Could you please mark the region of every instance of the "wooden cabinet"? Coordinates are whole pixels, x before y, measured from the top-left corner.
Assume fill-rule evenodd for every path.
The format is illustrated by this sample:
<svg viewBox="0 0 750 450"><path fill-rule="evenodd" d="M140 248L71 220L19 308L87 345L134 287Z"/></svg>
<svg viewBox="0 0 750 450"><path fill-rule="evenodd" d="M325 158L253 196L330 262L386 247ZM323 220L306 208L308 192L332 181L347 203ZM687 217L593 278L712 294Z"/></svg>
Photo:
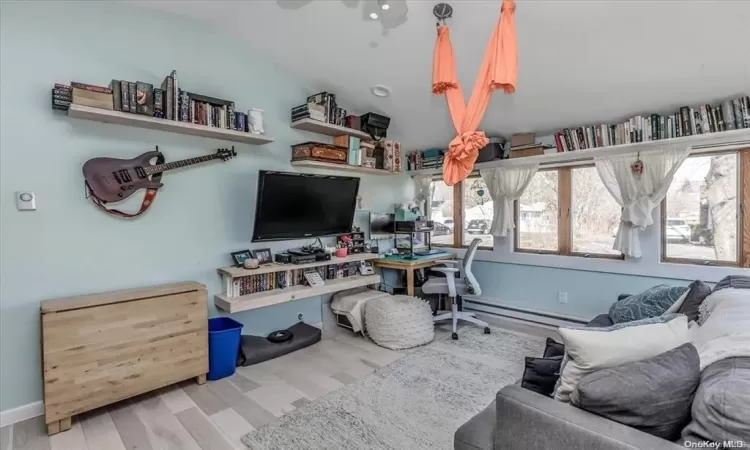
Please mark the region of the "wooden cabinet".
<svg viewBox="0 0 750 450"><path fill-rule="evenodd" d="M70 428L72 416L174 383L194 377L202 384L208 369L207 322L207 292L205 286L196 282L183 282L155 287L134 289L44 301L41 305L43 375L45 417L49 435Z"/></svg>

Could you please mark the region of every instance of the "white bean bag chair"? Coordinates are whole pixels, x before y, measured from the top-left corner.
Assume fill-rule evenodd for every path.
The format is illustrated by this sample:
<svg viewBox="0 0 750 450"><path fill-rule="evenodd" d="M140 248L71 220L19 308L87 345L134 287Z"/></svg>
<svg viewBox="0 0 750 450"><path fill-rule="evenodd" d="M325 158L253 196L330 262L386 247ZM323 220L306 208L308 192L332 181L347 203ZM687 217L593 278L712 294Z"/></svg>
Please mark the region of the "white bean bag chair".
<svg viewBox="0 0 750 450"><path fill-rule="evenodd" d="M432 311L429 303L416 297L400 295L375 298L370 300L365 304L365 321L367 334L378 345L394 350L414 347L430 343L434 338L434 329Z"/></svg>

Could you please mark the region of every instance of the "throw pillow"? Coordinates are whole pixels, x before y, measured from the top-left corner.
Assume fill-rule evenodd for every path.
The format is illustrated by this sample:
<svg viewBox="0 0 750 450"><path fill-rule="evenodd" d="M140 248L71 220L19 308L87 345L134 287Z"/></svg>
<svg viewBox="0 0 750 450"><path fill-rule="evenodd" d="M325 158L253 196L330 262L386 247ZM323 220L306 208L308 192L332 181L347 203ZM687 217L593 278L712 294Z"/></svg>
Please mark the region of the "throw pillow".
<svg viewBox="0 0 750 450"><path fill-rule="evenodd" d="M676 312L687 316L689 321L697 321L699 316L699 308L700 306L707 296L711 294L711 288L705 283L697 279L688 286L689 289L685 298L682 304Z"/></svg>
<svg viewBox="0 0 750 450"><path fill-rule="evenodd" d="M744 289L750 289L750 276L740 275L729 275L724 278L717 283L713 290L715 292L719 290L727 288Z"/></svg>
<svg viewBox="0 0 750 450"><path fill-rule="evenodd" d="M554 391L555 385L559 376L560 366L563 358L562 354L557 356L543 358L525 357L525 368L521 384L522 387L546 396L551 396Z"/></svg>
<svg viewBox="0 0 750 450"><path fill-rule="evenodd" d="M543 355L545 358L564 355L565 348L563 344L558 342L551 338L546 338L545 349Z"/></svg>
<svg viewBox="0 0 750 450"><path fill-rule="evenodd" d="M735 357L721 360L705 368L701 376L699 386L692 404L691 421L682 431L683 445L687 442L710 442L741 441L750 444L750 357Z"/></svg>
<svg viewBox="0 0 750 450"><path fill-rule="evenodd" d="M692 344L686 343L674 349L650 358L597 371L582 378L571 397L572 404L592 413L670 441L678 439L681 431L689 419L691 404L700 380L700 362L697 350Z"/></svg>
<svg viewBox="0 0 750 450"><path fill-rule="evenodd" d="M688 289L687 287L679 286L658 285L639 294L636 294L614 303L610 309L609 314L612 320L615 324L659 316L666 312Z"/></svg>
<svg viewBox="0 0 750 450"><path fill-rule="evenodd" d="M566 362L561 372L560 382L555 392L555 399L569 403L569 397L580 380L586 375L595 371L655 356L690 341L687 317L678 313L619 324L604 328L560 327L559 331L566 349Z"/></svg>

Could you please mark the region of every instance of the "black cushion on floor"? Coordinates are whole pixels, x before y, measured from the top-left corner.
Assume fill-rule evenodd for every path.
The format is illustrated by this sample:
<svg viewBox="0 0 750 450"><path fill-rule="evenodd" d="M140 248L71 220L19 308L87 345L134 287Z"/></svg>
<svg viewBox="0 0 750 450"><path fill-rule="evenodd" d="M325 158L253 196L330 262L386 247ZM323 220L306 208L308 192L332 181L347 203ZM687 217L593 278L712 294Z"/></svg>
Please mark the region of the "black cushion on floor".
<svg viewBox="0 0 750 450"><path fill-rule="evenodd" d="M543 352L543 357L547 358L557 356L563 356L565 351L564 344L558 342L551 338L547 338L546 340L544 354Z"/></svg>
<svg viewBox="0 0 750 450"><path fill-rule="evenodd" d="M300 322L287 329L294 335L291 339L287 341L279 343L272 343L264 336L242 335L237 364L239 366L247 366L269 360L292 352L306 347L316 343L321 340L321 330L303 322Z"/></svg>
<svg viewBox="0 0 750 450"><path fill-rule="evenodd" d="M525 368L521 384L522 387L546 396L551 396L560 373L560 367L564 356L560 355L552 357L546 358L525 357Z"/></svg>

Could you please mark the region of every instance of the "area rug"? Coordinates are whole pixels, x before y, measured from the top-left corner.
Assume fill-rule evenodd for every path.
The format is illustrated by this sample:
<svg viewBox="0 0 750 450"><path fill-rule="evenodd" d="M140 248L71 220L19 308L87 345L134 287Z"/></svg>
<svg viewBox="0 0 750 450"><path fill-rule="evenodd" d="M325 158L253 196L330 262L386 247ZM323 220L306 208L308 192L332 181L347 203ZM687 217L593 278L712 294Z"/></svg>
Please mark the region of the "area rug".
<svg viewBox="0 0 750 450"><path fill-rule="evenodd" d="M376 371L367 377L328 394L266 426L243 437L243 443L250 450L366 450L423 450L453 449L453 435L456 429L493 400L498 390L520 378L525 356L543 354L543 338L494 328L492 334L486 336L480 328L466 327L460 330L460 340L453 341L447 333L425 346L405 351L406 356Z"/></svg>

